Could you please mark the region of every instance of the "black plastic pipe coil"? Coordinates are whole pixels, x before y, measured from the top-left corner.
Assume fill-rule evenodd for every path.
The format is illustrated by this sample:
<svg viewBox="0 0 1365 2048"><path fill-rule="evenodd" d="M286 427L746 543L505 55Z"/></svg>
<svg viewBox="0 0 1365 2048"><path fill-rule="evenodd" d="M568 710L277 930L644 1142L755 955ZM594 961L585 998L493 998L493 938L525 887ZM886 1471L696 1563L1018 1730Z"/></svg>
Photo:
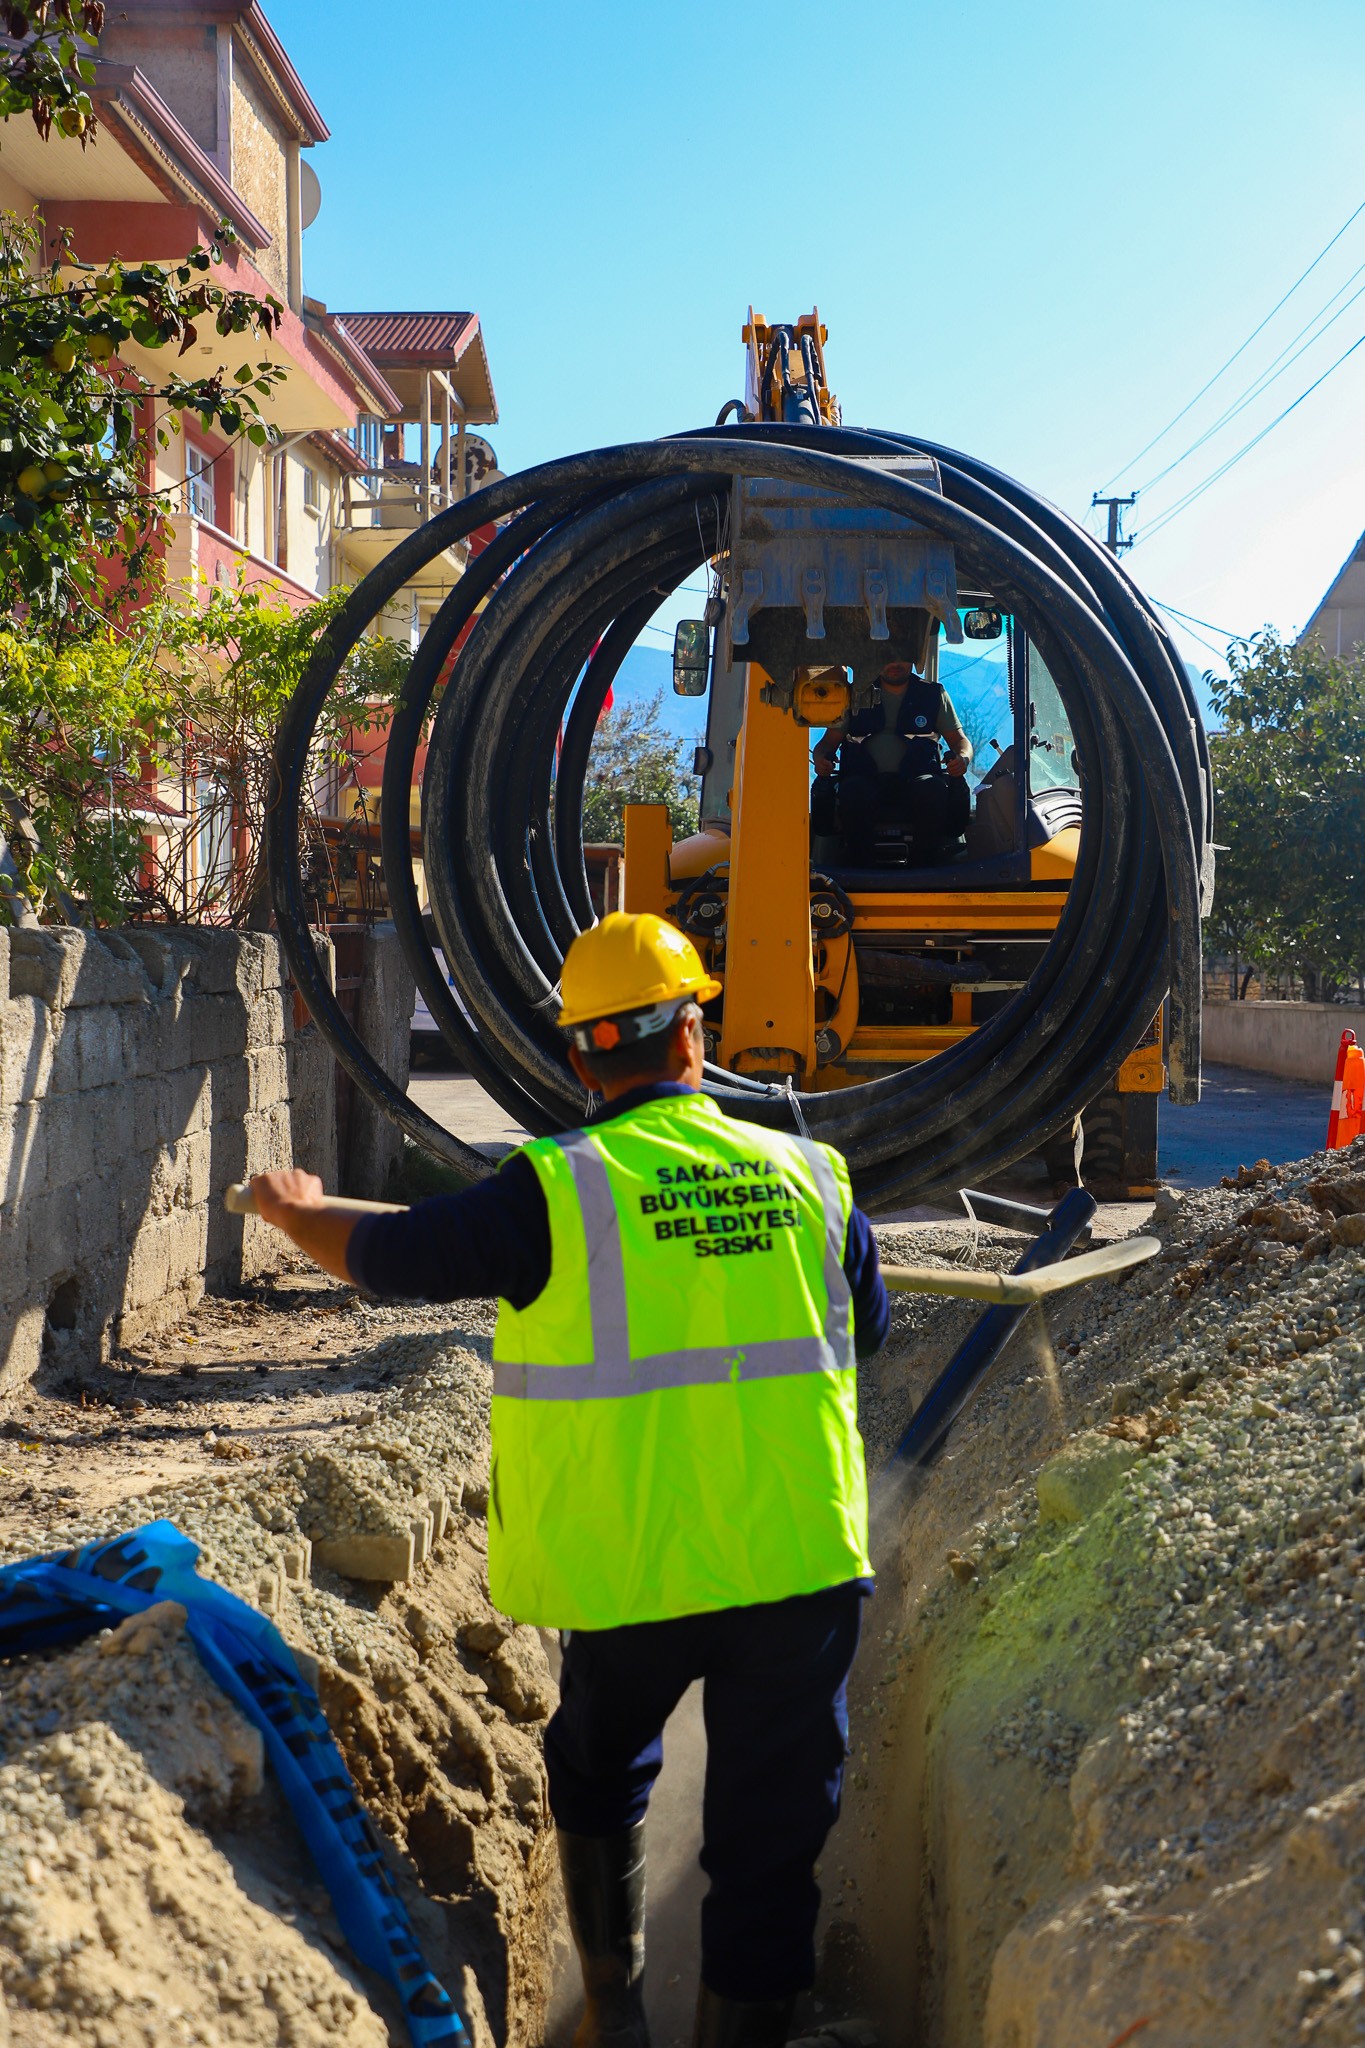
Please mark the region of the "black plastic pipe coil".
<svg viewBox="0 0 1365 2048"><path fill-rule="evenodd" d="M381 815L383 868L391 909L418 984L441 1034L505 1111L538 1134L580 1123L586 1107L554 1022L559 964L575 933L593 920L580 841L583 782L599 710L625 653L664 595L721 548L734 473L836 489L848 502L898 511L953 544L960 584L987 589L1026 623L1058 684L1075 736L1086 811L1078 866L1056 934L1026 988L950 1052L857 1088L798 1096L708 1067L707 1085L732 1115L791 1130L794 1118L847 1154L860 1201L875 1213L984 1179L1064 1129L1110 1082L1168 994L1166 1058L1173 1101L1198 1099L1202 914L1212 890L1211 778L1199 711L1168 633L1117 561L1059 511L986 465L926 441L866 430L743 425L596 451L533 468L457 502L403 540L358 586L322 637L278 732L267 844L277 922L297 982L335 1057L416 1143L475 1180L491 1165L397 1090L346 1022L319 963L307 922L299 827L312 737L325 700L349 651L395 594L441 552L492 521L506 522L445 600L422 639L388 736ZM414 759L444 662L482 603L433 716L424 788L423 853L436 933L460 995L457 1002L435 961L411 872L409 811ZM910 449L938 458L943 496L874 467Z"/></svg>

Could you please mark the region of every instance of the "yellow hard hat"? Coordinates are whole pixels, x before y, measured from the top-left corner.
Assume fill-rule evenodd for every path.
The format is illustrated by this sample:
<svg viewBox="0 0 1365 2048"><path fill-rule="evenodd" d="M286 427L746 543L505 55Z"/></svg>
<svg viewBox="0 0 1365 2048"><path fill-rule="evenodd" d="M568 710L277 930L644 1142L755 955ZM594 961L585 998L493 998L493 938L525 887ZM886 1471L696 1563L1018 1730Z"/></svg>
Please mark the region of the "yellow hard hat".
<svg viewBox="0 0 1365 2048"><path fill-rule="evenodd" d="M634 1020L632 1030L614 1029L608 1045L599 1034L583 1050L605 1050L664 1028L683 1001L705 1002L721 992L722 983L708 975L693 944L681 931L656 914L613 912L574 940L565 958L561 981L560 1026L579 1035L576 1028L637 1011L652 1013Z"/></svg>

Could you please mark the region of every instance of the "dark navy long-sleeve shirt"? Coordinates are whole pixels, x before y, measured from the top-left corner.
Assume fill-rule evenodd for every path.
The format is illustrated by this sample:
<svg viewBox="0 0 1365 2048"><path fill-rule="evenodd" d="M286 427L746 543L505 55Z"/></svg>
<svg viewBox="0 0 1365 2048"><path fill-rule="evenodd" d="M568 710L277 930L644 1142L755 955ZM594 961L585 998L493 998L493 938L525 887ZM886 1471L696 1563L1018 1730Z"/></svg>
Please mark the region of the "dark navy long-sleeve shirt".
<svg viewBox="0 0 1365 2048"><path fill-rule="evenodd" d="M403 1212L362 1218L351 1233L346 1260L354 1282L374 1295L440 1301L497 1296L524 1311L550 1282L551 1240L548 1213L541 1185L528 1159L514 1153L493 1177L457 1194L432 1197ZM856 1354L861 1359L871 1356L885 1340L889 1326L889 1303L880 1272L875 1241L866 1217L855 1206L850 1213L843 1265L851 1290ZM600 1123L659 1097L690 1092L681 1083L657 1083L629 1091L588 1121Z"/></svg>

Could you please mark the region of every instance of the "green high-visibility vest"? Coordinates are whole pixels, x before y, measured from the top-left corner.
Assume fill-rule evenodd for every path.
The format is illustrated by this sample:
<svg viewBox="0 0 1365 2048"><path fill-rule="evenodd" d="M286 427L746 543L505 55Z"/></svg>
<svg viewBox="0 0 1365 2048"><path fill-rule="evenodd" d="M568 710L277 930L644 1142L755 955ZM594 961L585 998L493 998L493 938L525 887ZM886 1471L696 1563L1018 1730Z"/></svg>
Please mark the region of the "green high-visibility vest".
<svg viewBox="0 0 1365 2048"><path fill-rule="evenodd" d="M501 1301L494 1347L489 1545L491 1597L517 1620L561 1628L602 1628L778 1600L869 1575L865 1458L857 1426L850 1293L842 1265L851 1203L846 1164L832 1149L734 1121L702 1093L657 1098L589 1129L524 1147L546 1197L553 1257L549 1283L524 1311Z"/></svg>

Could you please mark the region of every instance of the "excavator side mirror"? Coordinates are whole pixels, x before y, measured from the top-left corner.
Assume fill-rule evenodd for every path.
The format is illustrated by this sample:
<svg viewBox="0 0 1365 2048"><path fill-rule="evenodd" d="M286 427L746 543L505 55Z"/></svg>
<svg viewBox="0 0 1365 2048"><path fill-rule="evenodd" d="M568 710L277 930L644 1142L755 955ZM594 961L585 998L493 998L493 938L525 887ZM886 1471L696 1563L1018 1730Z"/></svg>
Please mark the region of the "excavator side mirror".
<svg viewBox="0 0 1365 2048"><path fill-rule="evenodd" d="M991 640L999 638L1003 629L1002 613L995 608L978 607L964 611L962 618L963 632L966 638L977 640Z"/></svg>
<svg viewBox="0 0 1365 2048"><path fill-rule="evenodd" d="M710 660L710 640L708 628L704 620L682 620L676 625L673 656L673 689L676 694L687 697L700 697L706 693Z"/></svg>

